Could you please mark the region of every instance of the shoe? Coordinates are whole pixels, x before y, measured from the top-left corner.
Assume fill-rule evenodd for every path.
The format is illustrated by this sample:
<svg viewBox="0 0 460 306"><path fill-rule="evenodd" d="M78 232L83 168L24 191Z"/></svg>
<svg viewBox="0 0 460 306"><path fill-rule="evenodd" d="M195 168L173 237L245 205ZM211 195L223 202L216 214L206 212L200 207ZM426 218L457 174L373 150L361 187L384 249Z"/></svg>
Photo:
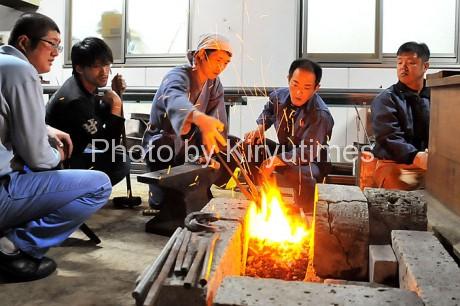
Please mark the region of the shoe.
<svg viewBox="0 0 460 306"><path fill-rule="evenodd" d="M18 252L18 253L11 255L0 252L0 272L6 276L8 280L16 282L21 282L37 280L48 276L56 270L57 264L51 259L47 257L40 259L35 258L21 251Z"/></svg>

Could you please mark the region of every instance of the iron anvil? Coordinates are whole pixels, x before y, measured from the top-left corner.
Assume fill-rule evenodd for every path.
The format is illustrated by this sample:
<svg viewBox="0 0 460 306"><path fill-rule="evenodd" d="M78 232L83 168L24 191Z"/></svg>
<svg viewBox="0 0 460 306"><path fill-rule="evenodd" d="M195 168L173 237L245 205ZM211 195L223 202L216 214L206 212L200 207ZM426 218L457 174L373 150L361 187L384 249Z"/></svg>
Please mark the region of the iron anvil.
<svg viewBox="0 0 460 306"><path fill-rule="evenodd" d="M182 165L144 174L137 177L138 182L149 184L157 184L164 189L165 197L165 201L161 206L159 214L154 217L146 223L146 232L164 235L171 235L177 227L183 227L185 217L192 212L199 211L209 202L212 197L210 190L211 185L216 181L220 174L219 167L188 163Z"/></svg>

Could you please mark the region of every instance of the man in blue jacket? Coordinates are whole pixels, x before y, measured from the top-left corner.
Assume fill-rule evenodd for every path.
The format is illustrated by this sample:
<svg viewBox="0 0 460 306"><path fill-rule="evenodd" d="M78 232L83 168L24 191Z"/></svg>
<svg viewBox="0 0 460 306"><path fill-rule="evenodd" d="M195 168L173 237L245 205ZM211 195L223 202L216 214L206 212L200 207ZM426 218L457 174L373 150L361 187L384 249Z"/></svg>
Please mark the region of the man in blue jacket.
<svg viewBox="0 0 460 306"><path fill-rule="evenodd" d="M321 181L327 173L322 165L327 164L327 154L317 154L322 151L321 147L327 143L331 136L334 122L326 104L318 94L322 73L321 67L316 63L307 59L297 59L290 65L288 79L290 87L277 89L270 94L269 99L257 120L258 128L244 135L246 142L252 144L266 144L272 156L263 160L260 167L263 177L267 177L276 169L295 191L295 202L307 211L313 211L313 204L314 188L317 181ZM264 131L274 125L281 148L274 142L265 138ZM260 160L261 156L257 155L252 158L257 165ZM257 176L257 171L250 171Z"/></svg>
<svg viewBox="0 0 460 306"><path fill-rule="evenodd" d="M373 150L373 154L378 159L374 175L374 180L377 186L389 189L411 190L417 188L427 167L429 124L430 92L425 85L424 75L429 67L430 50L425 43L407 42L400 46L397 52L397 70L398 82L387 89L377 96L372 103L372 125L376 139L376 144Z"/></svg>
<svg viewBox="0 0 460 306"><path fill-rule="evenodd" d="M36 13L26 13L19 18L12 30L8 45L0 46L0 275L15 281L25 281L43 278L55 271L56 263L51 259L44 256L49 248L60 244L88 218L106 203L111 191L110 179L102 172L87 170L53 170L62 161L70 157L72 150L72 143L68 134L45 125L45 110L39 74L49 72L53 61L62 50L59 30L55 22L46 16Z"/></svg>

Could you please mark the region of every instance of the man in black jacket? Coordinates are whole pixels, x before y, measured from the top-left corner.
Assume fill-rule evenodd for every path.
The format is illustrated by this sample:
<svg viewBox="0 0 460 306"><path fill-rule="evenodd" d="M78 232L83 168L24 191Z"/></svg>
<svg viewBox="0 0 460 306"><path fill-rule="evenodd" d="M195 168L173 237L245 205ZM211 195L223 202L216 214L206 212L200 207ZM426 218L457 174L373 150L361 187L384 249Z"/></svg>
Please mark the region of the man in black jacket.
<svg viewBox="0 0 460 306"><path fill-rule="evenodd" d="M429 123L430 91L425 86L424 76L429 66L430 51L425 43L407 42L400 46L397 52L397 73L399 82L391 86L376 97L372 103L372 125L376 138L376 143L373 153L378 160L374 176L376 186L391 189L411 190L418 187L424 172L427 167Z"/></svg>
<svg viewBox="0 0 460 306"><path fill-rule="evenodd" d="M98 95L98 89L107 85L110 69L113 59L111 50L103 40L93 37L88 37L72 46L71 56L73 69L73 74L53 96L47 105L46 116L46 123L69 133L74 144L74 152L68 164L69 168L84 169L91 168L105 172L110 178L112 185L118 184L129 172L129 163L125 154L120 152L114 152L114 147L119 143L124 121L122 114L122 101L119 95L125 90L126 86L122 77L117 74L112 81L112 90L107 90L102 97ZM93 149L92 154L85 153L86 148L92 141L102 152Z"/></svg>

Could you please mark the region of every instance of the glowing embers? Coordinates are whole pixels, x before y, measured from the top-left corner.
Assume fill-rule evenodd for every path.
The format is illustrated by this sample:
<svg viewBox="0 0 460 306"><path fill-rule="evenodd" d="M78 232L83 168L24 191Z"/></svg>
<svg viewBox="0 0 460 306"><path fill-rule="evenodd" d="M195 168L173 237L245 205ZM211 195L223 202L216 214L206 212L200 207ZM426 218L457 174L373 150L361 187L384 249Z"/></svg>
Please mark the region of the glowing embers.
<svg viewBox="0 0 460 306"><path fill-rule="evenodd" d="M247 228L246 234L249 240L247 261L246 266L246 275L254 277L275 278L287 280L303 280L305 276L308 263L308 259L310 236L310 230L307 226L305 218L295 207L289 207L284 204L280 193L276 185L265 185L261 194L261 204L259 209L255 203L251 204L248 211Z"/></svg>

